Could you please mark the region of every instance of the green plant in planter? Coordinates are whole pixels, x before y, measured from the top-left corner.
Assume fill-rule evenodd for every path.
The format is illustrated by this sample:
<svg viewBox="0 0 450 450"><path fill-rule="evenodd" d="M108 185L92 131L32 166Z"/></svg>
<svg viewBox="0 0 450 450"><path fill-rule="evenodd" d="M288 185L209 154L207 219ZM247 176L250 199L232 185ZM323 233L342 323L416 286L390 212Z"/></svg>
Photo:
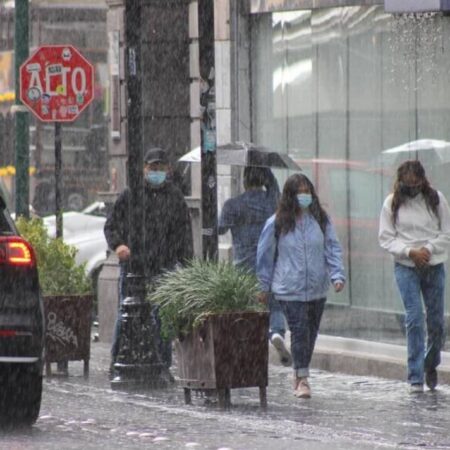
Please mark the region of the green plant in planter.
<svg viewBox="0 0 450 450"><path fill-rule="evenodd" d="M159 310L162 326L162 335L167 338L185 335L202 322L207 315L216 313L254 311L263 310L264 306L255 301L259 290L258 282L254 274L238 268L228 263L218 263L200 260L194 260L185 267L174 271L164 273L149 290L148 300L160 306Z"/></svg>
<svg viewBox="0 0 450 450"><path fill-rule="evenodd" d="M86 294L92 292L92 284L90 279L85 272L85 264L77 265L75 257L77 251L75 247L66 244L59 238L55 239L48 236L48 233L41 219L26 219L21 217L16 221L16 225L22 237L28 241L32 245L35 250L39 275L39 280L43 295L75 295Z"/></svg>

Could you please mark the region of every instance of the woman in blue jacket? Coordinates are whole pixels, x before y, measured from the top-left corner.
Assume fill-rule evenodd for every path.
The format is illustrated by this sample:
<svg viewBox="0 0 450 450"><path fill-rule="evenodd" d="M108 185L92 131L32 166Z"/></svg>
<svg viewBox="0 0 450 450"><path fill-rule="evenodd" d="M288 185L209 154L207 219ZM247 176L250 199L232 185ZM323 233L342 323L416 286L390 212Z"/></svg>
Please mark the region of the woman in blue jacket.
<svg viewBox="0 0 450 450"><path fill-rule="evenodd" d="M311 398L311 391L308 381L310 363L326 299L326 294L331 280L336 292L340 292L344 287L345 279L342 257L342 250L329 217L321 206L313 185L309 179L302 174L294 174L286 181L276 214L268 219L259 239L257 254L257 274L262 291L260 300L265 301L271 291L283 308L291 333L291 350L294 372L294 394L300 398Z"/></svg>

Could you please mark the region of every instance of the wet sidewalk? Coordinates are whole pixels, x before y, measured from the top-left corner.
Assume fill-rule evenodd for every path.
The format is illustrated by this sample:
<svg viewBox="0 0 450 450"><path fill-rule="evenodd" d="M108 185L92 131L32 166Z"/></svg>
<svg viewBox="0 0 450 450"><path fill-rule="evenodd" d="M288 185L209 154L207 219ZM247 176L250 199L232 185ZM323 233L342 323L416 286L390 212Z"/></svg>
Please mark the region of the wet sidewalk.
<svg viewBox="0 0 450 450"><path fill-rule="evenodd" d="M407 353L406 346L332 336L323 335L319 335L313 359L313 365L314 367L334 372L343 372L356 375L365 375L378 376L391 379L402 380L406 380L407 370ZM441 352L441 363L438 368L440 382L450 385L450 352Z"/></svg>
<svg viewBox="0 0 450 450"><path fill-rule="evenodd" d="M62 396L73 392L76 398L92 398L94 407L102 405L95 420L98 424L97 436L104 436L104 446L114 439L124 448L142 448L144 437L154 436L152 443L163 449L195 448L216 450L331 449L335 450L391 448L410 449L450 449L450 386L439 386L438 391L415 395L409 393L405 382L362 375L349 375L314 369L310 379L313 395L310 400L299 400L292 395L292 370L276 364L269 364L268 407L266 411L260 409L258 388L231 390L232 408L228 411L220 410L214 402L206 404L204 398L193 396L193 405L184 405L183 389L175 387L166 390L131 393L111 391L107 375L109 363L109 344L92 342L91 373L88 381L82 378L82 363L70 363L68 380L46 379L42 416L36 425L45 431L51 431L54 424L47 418L60 415L61 426L70 428L76 421L77 407L72 405L70 416L66 419L64 409L52 411L52 396ZM80 417L86 417L86 400L80 408ZM87 442L84 448L91 448Z"/></svg>

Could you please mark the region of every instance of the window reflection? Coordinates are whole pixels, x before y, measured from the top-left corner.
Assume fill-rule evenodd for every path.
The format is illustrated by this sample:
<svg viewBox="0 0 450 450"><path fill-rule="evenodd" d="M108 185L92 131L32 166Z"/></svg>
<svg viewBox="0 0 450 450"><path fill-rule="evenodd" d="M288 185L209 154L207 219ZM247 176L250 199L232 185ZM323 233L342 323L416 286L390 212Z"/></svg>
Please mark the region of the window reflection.
<svg viewBox="0 0 450 450"><path fill-rule="evenodd" d="M450 22L440 14L430 14L408 18L386 14L381 6L361 6L287 12L259 15L252 32L253 57L253 141L292 155L316 185L321 198L334 221L345 251L349 281L344 295L336 296L330 293L328 318L324 322L325 331L335 334L404 343L402 308L393 278L392 259L377 246L378 218L383 200L391 189L396 168L404 159L415 158L421 160L433 185L450 199L450 185L447 180L450 167L450 90L446 88L450 82ZM428 146L432 151L416 147ZM399 151L409 145L411 149Z"/></svg>

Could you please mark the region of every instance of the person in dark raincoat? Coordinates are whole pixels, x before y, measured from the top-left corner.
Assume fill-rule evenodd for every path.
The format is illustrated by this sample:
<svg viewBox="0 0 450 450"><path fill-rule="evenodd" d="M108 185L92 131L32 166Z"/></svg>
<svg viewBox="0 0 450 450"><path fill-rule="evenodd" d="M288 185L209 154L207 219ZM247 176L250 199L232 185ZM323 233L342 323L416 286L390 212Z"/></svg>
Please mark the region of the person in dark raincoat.
<svg viewBox="0 0 450 450"><path fill-rule="evenodd" d="M245 167L244 172L244 184L245 192L233 198L229 199L224 203L219 220L219 235L231 230L233 244L234 264L239 267L256 272L256 258L258 241L266 220L275 212L280 193L277 181L270 169L265 167ZM269 339L278 352L282 363L287 366L291 366L291 356L284 342L285 330L285 318L278 301L271 296L269 300L270 318Z"/></svg>
<svg viewBox="0 0 450 450"><path fill-rule="evenodd" d="M158 147L147 150L144 160L145 189L144 224L145 232L142 238L142 244L144 248L144 274L148 283L166 270L172 270L178 265L184 263L193 257L192 231L189 211L182 192L171 182L168 176L170 167L166 151ZM130 256L129 227L129 213L130 191L127 187L121 194L116 201L112 210L105 223L104 232L109 247L116 253L120 263L119 296L119 312L116 323L111 352L111 367L112 369L118 354L121 323L120 308L126 296L126 275L129 270L128 264ZM170 342L162 342L161 349L163 362L170 368L171 362L171 347Z"/></svg>

